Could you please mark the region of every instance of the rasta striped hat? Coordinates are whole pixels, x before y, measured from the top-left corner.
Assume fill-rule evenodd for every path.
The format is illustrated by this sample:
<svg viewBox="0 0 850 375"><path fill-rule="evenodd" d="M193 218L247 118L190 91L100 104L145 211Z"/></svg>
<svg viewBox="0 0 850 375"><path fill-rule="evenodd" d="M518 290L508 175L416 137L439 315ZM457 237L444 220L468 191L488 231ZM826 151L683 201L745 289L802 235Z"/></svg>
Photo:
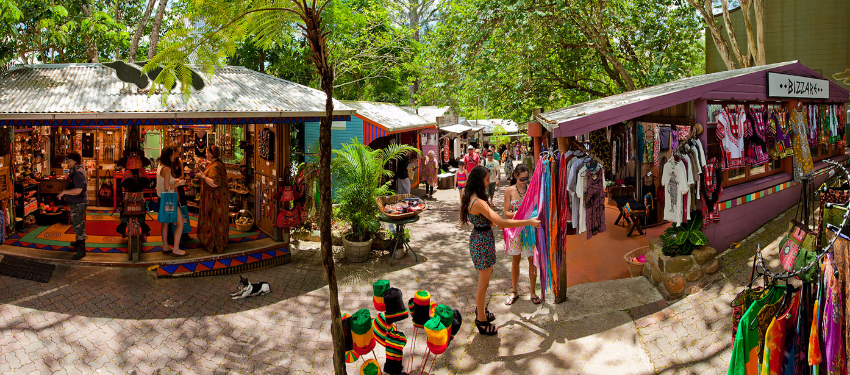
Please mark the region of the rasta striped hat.
<svg viewBox="0 0 850 375"><path fill-rule="evenodd" d="M426 333L428 347L431 352L437 355L444 353L446 351L449 341L448 332L448 328L443 325L439 317L435 316L428 321L424 326Z"/></svg>
<svg viewBox="0 0 850 375"><path fill-rule="evenodd" d="M442 324L446 327L451 327L453 323L454 317L454 313L451 308L444 304L440 304L435 308L434 316L439 317Z"/></svg>
<svg viewBox="0 0 850 375"><path fill-rule="evenodd" d="M428 291L419 290L413 298L409 300L408 306L411 313L414 326L418 328L423 328L425 324L430 317L429 311L431 297Z"/></svg>
<svg viewBox="0 0 850 375"><path fill-rule="evenodd" d="M378 280L373 283L373 302L374 306L377 311L381 312L385 311L384 296L386 292L390 287L390 282L387 280Z"/></svg>
<svg viewBox="0 0 850 375"><path fill-rule="evenodd" d="M399 321L406 319L409 315L407 308L404 303L402 291L397 288L390 288L384 295L384 301L386 308L385 316L387 324L393 324Z"/></svg>
<svg viewBox="0 0 850 375"><path fill-rule="evenodd" d="M364 355L372 351L376 343L373 331L372 330L372 320L371 315L368 309L361 309L354 314L351 319L351 329L353 345L353 350L359 355Z"/></svg>
<svg viewBox="0 0 850 375"><path fill-rule="evenodd" d="M377 342L383 346L387 346L387 336L388 332L393 331L397 329L394 324L390 324L386 322L385 314L382 312L377 315L372 324L372 330L375 336Z"/></svg>
<svg viewBox="0 0 850 375"><path fill-rule="evenodd" d="M359 359L359 355L353 351L353 343L351 329L351 315L345 312L341 317L343 326L344 346L346 363L352 363Z"/></svg>
<svg viewBox="0 0 850 375"><path fill-rule="evenodd" d="M386 342L386 361L384 367L384 372L387 374L401 374L403 370L402 360L403 362L403 350L407 342L405 334L399 331L392 331L388 332Z"/></svg>
<svg viewBox="0 0 850 375"><path fill-rule="evenodd" d="M379 364L376 359L369 359L362 364L360 368L359 375L382 375Z"/></svg>

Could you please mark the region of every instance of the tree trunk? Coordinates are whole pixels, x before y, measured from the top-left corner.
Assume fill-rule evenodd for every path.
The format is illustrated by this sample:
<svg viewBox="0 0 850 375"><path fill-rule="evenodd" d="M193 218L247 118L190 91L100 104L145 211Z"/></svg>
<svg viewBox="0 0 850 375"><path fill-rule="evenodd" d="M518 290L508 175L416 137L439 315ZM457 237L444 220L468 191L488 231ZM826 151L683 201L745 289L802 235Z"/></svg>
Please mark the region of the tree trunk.
<svg viewBox="0 0 850 375"><path fill-rule="evenodd" d="M155 56L159 39L159 35L162 21L164 13L168 0L160 0L160 1L154 21L152 28L150 39L150 45L148 51L148 60L152 59Z"/></svg>
<svg viewBox="0 0 850 375"><path fill-rule="evenodd" d="M409 8L408 15L410 27L413 32L413 38L417 43L420 42L420 16L419 11L420 7L418 5L419 0L409 0ZM409 87L410 96L409 103L412 107L416 105L416 99L415 97L419 90L420 80L417 78Z"/></svg>
<svg viewBox="0 0 850 375"><path fill-rule="evenodd" d="M702 3L699 3L700 0L688 0L688 3L698 11L705 22L714 42L720 56L728 70L736 69L736 65L732 58L729 50L729 46L726 41L722 36L716 22L715 22L712 9L712 0L706 0Z"/></svg>
<svg viewBox="0 0 850 375"><path fill-rule="evenodd" d="M744 68L749 66L747 61L743 59L739 44L738 44L728 9L728 0L722 0L722 5L723 17L726 29L726 32L729 37L731 48L738 63L741 68Z"/></svg>
<svg viewBox="0 0 850 375"><path fill-rule="evenodd" d="M89 35L89 30L83 30L84 44L85 42L86 47L87 63L95 63L99 62L97 46L96 41L93 37ZM92 14L89 2L84 3L82 8L84 16L91 20Z"/></svg>
<svg viewBox="0 0 850 375"><path fill-rule="evenodd" d="M122 18L123 15L121 11L121 6L123 2L123 0L116 0L115 9L115 20L119 25L122 21L123 17ZM118 60L120 55L120 50L119 46L116 45L115 49L115 53L114 60Z"/></svg>
<svg viewBox="0 0 850 375"><path fill-rule="evenodd" d="M754 6L756 22L757 44L758 52L756 62L757 65L766 65L766 55L764 41L764 0L753 0Z"/></svg>
<svg viewBox="0 0 850 375"><path fill-rule="evenodd" d="M308 5L307 0L295 1L302 12L301 16L304 23L304 30L312 52L311 59L316 67L321 78L320 87L326 94L326 114L321 120L319 146L320 161L319 176L321 203L320 212L321 253L325 279L328 283L329 291L332 336L334 352L333 360L335 375L346 374L346 364L344 356L344 340L339 301L337 280L334 265L331 232L331 176L330 168L331 160L331 126L333 119L333 89L334 73L329 61L329 54L326 43L321 13L326 2L316 10L314 1L312 6Z"/></svg>
<svg viewBox="0 0 850 375"><path fill-rule="evenodd" d="M751 20L750 11L752 8L752 0L740 0L740 7L743 15L747 38L747 49L748 49L746 57L749 66L762 65L757 63L758 49L756 45L756 40L754 34Z"/></svg>
<svg viewBox="0 0 850 375"><path fill-rule="evenodd" d="M131 41L131 47L130 45L128 60L131 62L135 61L138 45L141 37L143 33L152 12L154 4L156 3L156 0L149 0L145 11L143 15L141 20L137 26L136 30Z"/></svg>
<svg viewBox="0 0 850 375"><path fill-rule="evenodd" d="M265 73L265 64L266 52L265 50L261 50L260 52L259 61L259 72L264 73Z"/></svg>

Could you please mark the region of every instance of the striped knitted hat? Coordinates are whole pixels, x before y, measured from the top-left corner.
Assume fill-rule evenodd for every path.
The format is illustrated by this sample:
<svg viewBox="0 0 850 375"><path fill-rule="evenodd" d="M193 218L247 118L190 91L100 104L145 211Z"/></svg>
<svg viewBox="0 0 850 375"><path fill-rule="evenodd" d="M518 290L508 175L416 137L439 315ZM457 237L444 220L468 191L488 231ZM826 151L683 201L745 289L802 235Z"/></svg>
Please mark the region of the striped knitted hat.
<svg viewBox="0 0 850 375"><path fill-rule="evenodd" d="M377 343L383 345L381 346L386 346L387 333L391 331L396 330L396 326L394 324L390 324L386 322L385 313L379 313L373 321L372 326L372 330L375 336Z"/></svg>
<svg viewBox="0 0 850 375"><path fill-rule="evenodd" d="M360 375L382 375L379 364L376 359L369 359L362 364L360 368Z"/></svg>
<svg viewBox="0 0 850 375"><path fill-rule="evenodd" d="M364 355L372 351L376 343L373 331L372 330L372 320L371 315L368 309L361 309L354 314L351 319L351 329L353 345L353 350L359 355Z"/></svg>
<svg viewBox="0 0 850 375"><path fill-rule="evenodd" d="M377 311L381 312L385 311L384 296L386 292L390 287L390 282L387 280L378 280L373 283L373 302L374 306Z"/></svg>
<svg viewBox="0 0 850 375"><path fill-rule="evenodd" d="M451 327L453 323L454 319L454 313L451 308L443 304L439 304L435 310L434 315L440 318L442 324L446 327Z"/></svg>
<svg viewBox="0 0 850 375"><path fill-rule="evenodd" d="M460 312L458 309L454 309L453 312L454 314L453 323L450 329L450 342L451 342L458 332L461 326L462 322L462 317Z"/></svg>
<svg viewBox="0 0 850 375"><path fill-rule="evenodd" d="M448 329L442 323L439 317L435 316L428 321L424 326L426 333L428 347L431 352L437 355L444 353L446 350L449 342L448 333Z"/></svg>
<svg viewBox="0 0 850 375"><path fill-rule="evenodd" d="M392 375L401 374L403 370L402 360L403 362L403 350L407 342L405 334L399 331L394 330L388 332L386 343L386 361L384 367L384 373Z"/></svg>
<svg viewBox="0 0 850 375"><path fill-rule="evenodd" d="M384 300L386 307L385 317L388 324L392 324L405 319L409 316L408 310L403 301L403 293L397 288L390 288L384 295Z"/></svg>
<svg viewBox="0 0 850 375"><path fill-rule="evenodd" d="M413 299L409 302L409 306L412 316L414 326L418 328L423 328L425 324L430 317L429 313L429 309L431 298L430 294L426 291L419 290L415 295Z"/></svg>
<svg viewBox="0 0 850 375"><path fill-rule="evenodd" d="M351 329L351 315L347 313L344 313L341 318L342 320L344 340L344 346L346 363L352 363L358 360L360 356L353 351L353 345Z"/></svg>

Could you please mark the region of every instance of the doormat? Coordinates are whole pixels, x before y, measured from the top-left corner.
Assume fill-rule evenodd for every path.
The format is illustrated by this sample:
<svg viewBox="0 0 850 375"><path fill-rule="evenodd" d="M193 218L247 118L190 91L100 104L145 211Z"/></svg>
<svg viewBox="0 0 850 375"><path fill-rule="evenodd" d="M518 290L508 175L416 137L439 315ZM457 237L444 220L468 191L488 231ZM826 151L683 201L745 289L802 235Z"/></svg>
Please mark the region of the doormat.
<svg viewBox="0 0 850 375"><path fill-rule="evenodd" d="M0 264L0 274L16 278L35 281L42 283L48 283L56 266L52 264L43 263L21 258L9 256L4 256Z"/></svg>
<svg viewBox="0 0 850 375"><path fill-rule="evenodd" d="M290 262L290 254L285 254L285 255L263 260L261 261L223 268L200 271L188 273L161 275L157 275L156 278L170 278L214 276L238 274L244 272L265 268L281 265Z"/></svg>

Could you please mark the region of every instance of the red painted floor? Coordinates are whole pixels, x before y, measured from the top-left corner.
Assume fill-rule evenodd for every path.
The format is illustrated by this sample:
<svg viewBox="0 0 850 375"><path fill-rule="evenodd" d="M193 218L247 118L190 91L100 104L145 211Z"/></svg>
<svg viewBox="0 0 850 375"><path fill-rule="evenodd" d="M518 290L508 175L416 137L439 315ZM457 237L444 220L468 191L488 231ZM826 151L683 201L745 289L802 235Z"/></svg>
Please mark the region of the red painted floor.
<svg viewBox="0 0 850 375"><path fill-rule="evenodd" d="M569 236L567 240L567 282L568 286L592 282L603 281L630 277L628 269L623 256L630 251L640 247L649 245L649 241L660 236L670 224L661 225L645 229L646 236L640 236L636 230L631 237L626 237L630 226L613 225L619 213L616 206L606 205L606 221L607 231L588 240L585 234Z"/></svg>

